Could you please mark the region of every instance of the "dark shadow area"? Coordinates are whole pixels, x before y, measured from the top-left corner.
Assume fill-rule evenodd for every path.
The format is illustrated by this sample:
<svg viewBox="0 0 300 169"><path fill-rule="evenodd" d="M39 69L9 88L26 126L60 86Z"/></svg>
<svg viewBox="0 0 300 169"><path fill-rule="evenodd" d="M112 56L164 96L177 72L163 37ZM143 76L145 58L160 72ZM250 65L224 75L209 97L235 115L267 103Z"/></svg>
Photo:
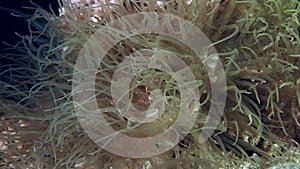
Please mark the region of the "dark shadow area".
<svg viewBox="0 0 300 169"><path fill-rule="evenodd" d="M21 36L29 35L30 34L27 20L34 14L37 8L41 8L46 10L52 13L53 12L58 16L58 10L59 4L57 0L0 0L0 20L1 24L0 31L0 81L10 85L18 86L17 88L31 88L34 83L27 86L22 85L18 83L27 79L18 78L24 75L28 76L28 82L33 81L31 73L26 72L25 68L28 67L35 69L37 65L36 65L34 61L26 61L26 58L22 57L17 50L13 49L12 47L22 40ZM4 86L5 90L10 90L9 86Z"/></svg>
<svg viewBox="0 0 300 169"><path fill-rule="evenodd" d="M17 12L18 11L25 14L29 16L33 14L36 7L36 6L32 4L33 2L34 3L39 6L48 11L52 11L49 9L52 9L57 15L58 13L58 4L57 0L33 0L31 4L30 0L1 0L0 3L0 20L1 24L0 31L0 53L8 53L4 51L6 50L4 49L8 47L5 43L12 44L16 44L20 39L17 34L21 35L25 35L29 34L28 26L25 18L21 17L14 16L14 15L18 15Z"/></svg>

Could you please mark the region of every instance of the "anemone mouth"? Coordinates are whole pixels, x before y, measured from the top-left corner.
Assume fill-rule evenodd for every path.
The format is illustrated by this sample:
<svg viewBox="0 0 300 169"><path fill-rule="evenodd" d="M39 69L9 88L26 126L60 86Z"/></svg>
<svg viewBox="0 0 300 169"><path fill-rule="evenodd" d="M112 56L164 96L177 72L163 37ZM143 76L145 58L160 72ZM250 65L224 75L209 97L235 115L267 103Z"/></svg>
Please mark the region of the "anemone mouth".
<svg viewBox="0 0 300 169"><path fill-rule="evenodd" d="M184 0L174 1L113 1L96 0L92 1L62 0L59 16L49 13L38 7L34 15L28 21L32 33L22 38L11 53L4 54L0 57L13 61L11 65L0 64L1 76L0 84L4 87L0 89L0 151L5 153L0 155L0 166L15 168L89 168L179 168L259 168L278 167L279 162L291 166L299 164L300 124L300 103L299 16L299 2L295 0L264 1L210 0L188 1ZM224 114L213 135L205 142L200 144L198 139L206 118L209 108L212 103L209 79L204 65L186 45L164 36L155 34L143 34L121 41L110 50L102 67L96 75L96 97L99 107L105 111L105 118L115 130L122 130L127 136L141 138L157 135L170 126L176 117L181 95L177 88L178 82L168 75L157 69L149 69L135 76L130 85L129 98L134 107L143 112L150 110L148 115L157 117L147 123L138 124L136 121L121 117L115 109L111 109L113 99L107 88L110 84L109 79L113 78L112 67L120 63L125 57L140 49L159 48L177 53L190 68L199 83L198 88L201 94L196 102L189 104L188 109L198 112L197 120L192 129L173 149L157 156L143 159L135 159L119 157L98 147L84 132L74 112L76 105L72 99L72 75L77 56L85 42L100 28L106 24L123 16L141 12L152 12L173 14L191 22L207 35L218 52L225 69L227 86L227 100ZM169 99L165 101L167 110L162 115L151 108L151 104L161 104L152 92L158 89ZM126 130L130 122L130 130Z"/></svg>

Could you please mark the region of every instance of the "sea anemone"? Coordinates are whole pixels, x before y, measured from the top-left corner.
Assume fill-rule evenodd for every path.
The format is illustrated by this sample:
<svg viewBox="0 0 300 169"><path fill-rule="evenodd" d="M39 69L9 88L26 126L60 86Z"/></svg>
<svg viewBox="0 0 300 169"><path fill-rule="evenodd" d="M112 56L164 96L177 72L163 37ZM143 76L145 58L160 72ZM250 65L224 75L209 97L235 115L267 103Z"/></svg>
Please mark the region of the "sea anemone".
<svg viewBox="0 0 300 169"><path fill-rule="evenodd" d="M276 168L280 164L299 166L300 157L300 58L299 17L300 5L297 0L256 0L199 0L141 1L125 0L121 1L97 0L61 0L60 5L60 15L55 15L37 6L34 15L27 19L30 31L29 35L22 36L20 42L15 45L10 53L0 55L1 59L10 60L9 64L0 64L1 78L0 100L2 105L0 111L1 118L0 123L0 165L9 168L156 168L170 169L175 168ZM72 86L75 64L84 45L99 29L122 17L142 12L152 12L178 16L191 23L203 32L209 39L217 51L226 75L227 91L226 105L221 119L213 133L206 142L199 142L199 136L212 103L212 91L207 68L188 46L167 36L152 33L138 34L119 42L111 48L103 59L97 72L95 81L96 97L100 110L111 127L131 137L142 138L159 134L168 128L177 117L181 101L178 81L167 73L154 68L143 71L136 75L130 84L129 96L137 109L145 111L151 104L168 103L162 116L159 120L139 124L133 120L122 117L114 107L110 86L117 66L128 56L138 60L134 53L155 48L172 52L186 63L196 79L199 98L188 107L198 114L194 126L173 148L161 154L152 157L132 158L118 156L100 147L90 139L80 124L75 110L81 105L73 100ZM151 91L160 89L167 100L162 101L151 96Z"/></svg>

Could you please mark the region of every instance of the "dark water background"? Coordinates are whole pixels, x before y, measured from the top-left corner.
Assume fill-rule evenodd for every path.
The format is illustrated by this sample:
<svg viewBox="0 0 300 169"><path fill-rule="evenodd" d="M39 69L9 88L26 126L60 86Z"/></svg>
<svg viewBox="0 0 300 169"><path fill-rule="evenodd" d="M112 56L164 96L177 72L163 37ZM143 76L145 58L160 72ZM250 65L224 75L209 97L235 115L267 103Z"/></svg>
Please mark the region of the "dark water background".
<svg viewBox="0 0 300 169"><path fill-rule="evenodd" d="M10 11L7 11L10 9L16 10L27 14L33 14L35 10L31 9L26 9L23 7L33 7L33 6L29 0L0 0L0 8L4 8L8 10L1 9L0 10L0 53L7 53L4 49L8 47L3 42L3 41L10 44L14 44L21 39L16 35L15 31L16 32L21 35L25 35L29 33L28 30L27 22L22 18L12 16ZM49 5L50 6L51 4L51 8L55 11L54 12L58 13L58 4L57 0L32 0L32 2L37 4L46 9L50 11ZM4 60L0 61L0 62L4 63Z"/></svg>

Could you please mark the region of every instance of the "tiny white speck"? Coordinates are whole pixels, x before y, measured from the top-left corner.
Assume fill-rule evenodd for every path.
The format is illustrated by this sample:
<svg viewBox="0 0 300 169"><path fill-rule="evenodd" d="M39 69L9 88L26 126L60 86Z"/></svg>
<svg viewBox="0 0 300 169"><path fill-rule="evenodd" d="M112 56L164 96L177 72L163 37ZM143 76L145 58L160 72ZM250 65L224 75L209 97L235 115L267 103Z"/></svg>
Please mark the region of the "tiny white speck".
<svg viewBox="0 0 300 169"><path fill-rule="evenodd" d="M63 50L63 52L66 52L68 48L69 47L64 47Z"/></svg>

